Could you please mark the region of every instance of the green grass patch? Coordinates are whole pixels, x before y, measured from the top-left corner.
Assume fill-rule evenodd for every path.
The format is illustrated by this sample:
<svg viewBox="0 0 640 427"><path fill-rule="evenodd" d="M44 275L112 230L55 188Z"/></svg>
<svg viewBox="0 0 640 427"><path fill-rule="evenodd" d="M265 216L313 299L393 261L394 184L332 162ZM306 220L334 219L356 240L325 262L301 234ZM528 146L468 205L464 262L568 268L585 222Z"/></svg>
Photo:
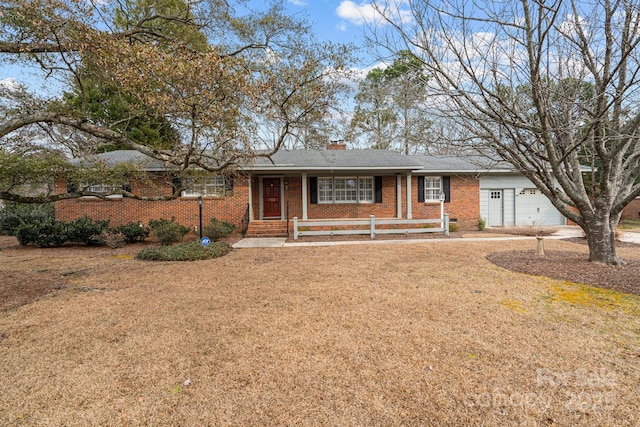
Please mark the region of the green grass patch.
<svg viewBox="0 0 640 427"><path fill-rule="evenodd" d="M165 246L145 248L136 255L136 259L155 261L192 261L210 259L219 257L229 253L232 249L230 245L224 242L213 242L207 247L202 246L198 241L194 241L173 246Z"/></svg>
<svg viewBox="0 0 640 427"><path fill-rule="evenodd" d="M619 226L622 229L640 229L640 220L636 220L626 219L628 220L624 220L620 221Z"/></svg>

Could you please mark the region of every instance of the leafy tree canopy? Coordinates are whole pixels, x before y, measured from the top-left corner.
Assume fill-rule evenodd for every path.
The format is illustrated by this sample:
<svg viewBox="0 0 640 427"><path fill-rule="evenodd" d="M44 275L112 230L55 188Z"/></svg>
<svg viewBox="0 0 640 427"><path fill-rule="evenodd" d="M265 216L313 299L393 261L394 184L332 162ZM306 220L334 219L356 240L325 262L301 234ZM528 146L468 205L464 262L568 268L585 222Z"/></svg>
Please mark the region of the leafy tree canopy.
<svg viewBox="0 0 640 427"><path fill-rule="evenodd" d="M133 149L164 162L175 172L195 167L210 171L230 170L248 163L257 156L269 156L282 146L309 116L331 104L343 89L341 79L350 59L348 46L316 43L305 22L286 15L282 4L277 2L258 10L249 10L242 1L208 0L189 2L182 0L131 0L111 2L96 2L88 0L10 0L2 2L0 48L2 60L29 64L39 69L43 79L63 83L65 96L50 100L21 88L3 87L0 91L0 144L5 158L22 157L25 162L32 158L24 154L53 149L68 156L119 148ZM42 202L21 192L9 182L0 181L0 199ZM49 167L66 174L76 169L61 157ZM71 194L55 194L45 197L50 201L83 195L82 190ZM26 173L38 169L35 165L24 165Z"/></svg>

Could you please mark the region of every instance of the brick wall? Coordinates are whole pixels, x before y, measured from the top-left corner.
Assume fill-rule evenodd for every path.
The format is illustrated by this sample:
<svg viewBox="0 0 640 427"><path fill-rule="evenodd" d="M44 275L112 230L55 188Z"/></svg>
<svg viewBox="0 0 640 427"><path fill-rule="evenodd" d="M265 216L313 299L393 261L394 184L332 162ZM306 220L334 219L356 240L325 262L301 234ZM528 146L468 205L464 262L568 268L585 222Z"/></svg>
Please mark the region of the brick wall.
<svg viewBox="0 0 640 427"><path fill-rule="evenodd" d="M630 203L630 204L626 206L622 213L621 219L629 220L630 219L636 220L640 220L640 198L637 198Z"/></svg>
<svg viewBox="0 0 640 427"><path fill-rule="evenodd" d="M56 220L69 221L87 215L93 219L110 219L110 225L115 226L127 223L140 221L146 225L151 219L170 218L175 217L176 221L193 229L199 224L199 210L197 198L188 197L167 201L143 201L124 197L106 200L95 198L80 198L56 202L55 207ZM221 198L209 197L203 198L203 224L208 223L212 217L232 222L239 227L248 203L248 190L246 178L237 176L234 180L234 188L233 195ZM131 193L149 196L171 195L172 190L171 181L161 177L156 177L149 183L132 183ZM66 192L66 182L59 180L56 184L56 192Z"/></svg>
<svg viewBox="0 0 640 427"><path fill-rule="evenodd" d="M458 226L462 229L472 229L476 228L480 214L479 189L479 180L472 176L450 176L450 202L444 203L444 212L449 214L451 220L456 219ZM412 214L413 218L438 218L440 215L440 203L418 202L418 176L412 176ZM403 215L406 215L406 202L403 207Z"/></svg>

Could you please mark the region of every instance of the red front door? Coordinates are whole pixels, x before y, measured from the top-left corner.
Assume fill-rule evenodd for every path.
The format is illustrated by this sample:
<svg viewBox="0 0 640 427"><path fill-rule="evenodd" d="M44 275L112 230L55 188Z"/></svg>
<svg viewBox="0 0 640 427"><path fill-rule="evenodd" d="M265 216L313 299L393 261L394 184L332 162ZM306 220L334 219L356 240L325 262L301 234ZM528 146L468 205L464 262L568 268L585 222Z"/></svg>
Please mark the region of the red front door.
<svg viewBox="0 0 640 427"><path fill-rule="evenodd" d="M281 207L280 184L280 178L263 178L263 214L264 218L281 218Z"/></svg>

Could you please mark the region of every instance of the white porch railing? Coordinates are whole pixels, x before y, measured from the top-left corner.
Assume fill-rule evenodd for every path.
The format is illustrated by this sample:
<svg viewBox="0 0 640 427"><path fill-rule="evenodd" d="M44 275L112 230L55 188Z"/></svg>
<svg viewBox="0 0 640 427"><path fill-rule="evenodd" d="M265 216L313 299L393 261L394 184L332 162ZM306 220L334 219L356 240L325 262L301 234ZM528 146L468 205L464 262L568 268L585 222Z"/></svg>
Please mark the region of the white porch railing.
<svg viewBox="0 0 640 427"><path fill-rule="evenodd" d="M369 234L372 240L376 234L397 234L430 233L443 232L445 236L449 236L449 214L443 214L441 218L433 219L376 219L374 214L368 219L320 220L308 220L300 221L297 216L293 218L293 227L294 241L303 236L334 235L353 235L360 234L364 235ZM382 225L407 225L407 228L375 228ZM440 224L440 227L424 227L428 224ZM318 227L331 228L329 229L312 229ZM344 227L358 227L356 228L342 228ZM419 228L415 226L423 225Z"/></svg>

